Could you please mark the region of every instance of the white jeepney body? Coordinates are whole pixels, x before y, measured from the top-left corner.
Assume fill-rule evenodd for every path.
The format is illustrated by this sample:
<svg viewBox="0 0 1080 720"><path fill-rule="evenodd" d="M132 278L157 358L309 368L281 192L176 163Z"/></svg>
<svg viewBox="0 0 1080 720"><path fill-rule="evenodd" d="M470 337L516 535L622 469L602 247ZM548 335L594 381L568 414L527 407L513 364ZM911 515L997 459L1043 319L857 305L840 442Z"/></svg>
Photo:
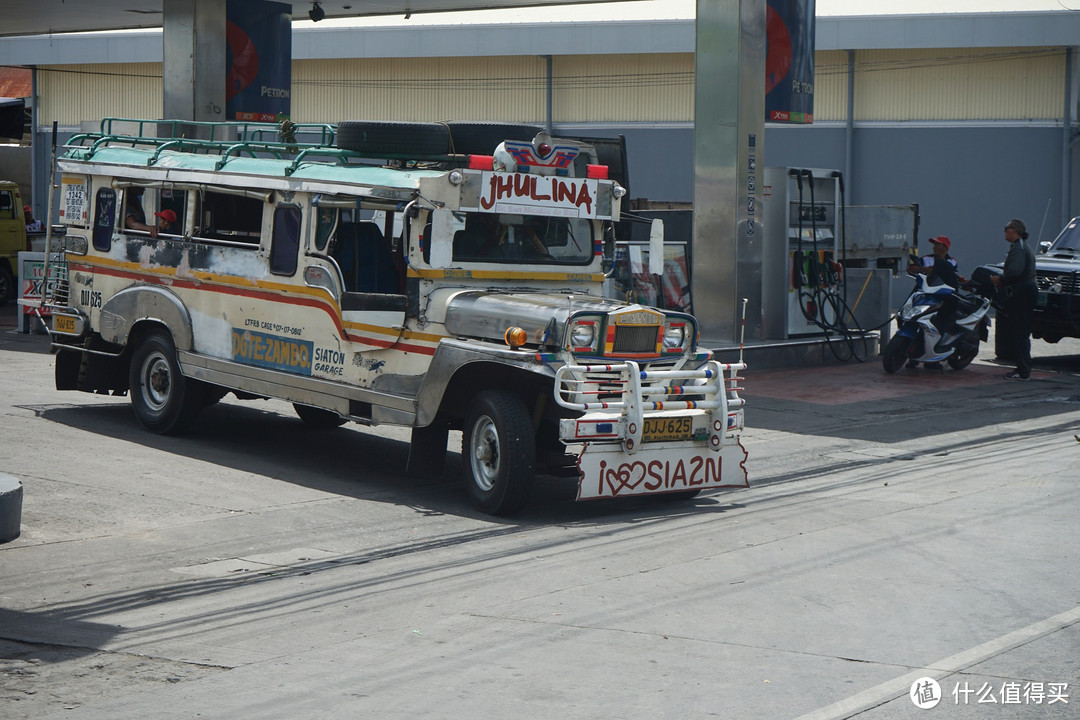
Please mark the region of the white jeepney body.
<svg viewBox="0 0 1080 720"><path fill-rule="evenodd" d="M449 429L462 429L465 472L472 499L486 512L510 513L523 503L535 475L576 464L582 500L746 485L745 452L738 440L744 416L737 386L740 364L720 364L698 347L693 317L604 298L605 242L623 193L586 144L540 135L491 142L483 155L442 150L439 129L452 134L455 126L358 123L289 129L286 138L261 139L278 127L212 124L210 140L183 140L178 126L139 121L134 132L118 133L119 121L106 120L100 133L75 138L58 163L62 188L60 221L68 226L62 250L51 255L49 304L58 389L131 394L137 417L152 432L175 432L190 424L198 410L231 390L240 397L271 397L293 402L304 421L328 426L348 421L412 426L411 470L441 468ZM413 132L422 134L429 147L410 151ZM297 142L291 133L317 135L314 142ZM457 125L475 134L483 126Z"/></svg>

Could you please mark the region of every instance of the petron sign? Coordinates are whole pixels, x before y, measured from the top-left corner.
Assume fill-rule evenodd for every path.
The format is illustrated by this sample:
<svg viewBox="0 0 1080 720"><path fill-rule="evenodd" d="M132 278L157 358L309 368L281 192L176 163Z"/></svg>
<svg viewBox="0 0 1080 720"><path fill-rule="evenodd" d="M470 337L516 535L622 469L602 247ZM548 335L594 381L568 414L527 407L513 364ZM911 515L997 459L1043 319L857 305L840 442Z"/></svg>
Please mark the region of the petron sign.
<svg viewBox="0 0 1080 720"><path fill-rule="evenodd" d="M767 0L766 35L767 33L765 121L808 124L813 122L815 0Z"/></svg>

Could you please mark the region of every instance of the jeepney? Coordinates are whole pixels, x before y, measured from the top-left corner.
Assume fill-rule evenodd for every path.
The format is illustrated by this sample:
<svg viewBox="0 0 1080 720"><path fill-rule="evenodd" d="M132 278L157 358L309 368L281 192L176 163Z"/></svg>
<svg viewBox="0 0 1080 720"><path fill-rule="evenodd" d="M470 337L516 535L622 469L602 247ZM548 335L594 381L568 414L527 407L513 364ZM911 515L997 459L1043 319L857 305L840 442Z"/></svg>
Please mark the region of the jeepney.
<svg viewBox="0 0 1080 720"><path fill-rule="evenodd" d="M576 471L581 499L672 493L691 496L703 489L747 484L738 363L724 364L699 347L694 317L604 298L602 289L624 189L611 179L590 145L523 126L355 122L316 126L104 120L99 132L73 137L56 163L61 185L61 221L68 226L60 253L50 243L51 285L43 306L50 311L56 389L129 395L137 422L153 433L180 433L191 426L199 411L231 392L240 398L276 398L292 403L301 420L315 426L396 424L412 428L408 472L440 472L451 429L462 430L462 466L470 499L488 514L510 514L525 502L536 477Z"/></svg>

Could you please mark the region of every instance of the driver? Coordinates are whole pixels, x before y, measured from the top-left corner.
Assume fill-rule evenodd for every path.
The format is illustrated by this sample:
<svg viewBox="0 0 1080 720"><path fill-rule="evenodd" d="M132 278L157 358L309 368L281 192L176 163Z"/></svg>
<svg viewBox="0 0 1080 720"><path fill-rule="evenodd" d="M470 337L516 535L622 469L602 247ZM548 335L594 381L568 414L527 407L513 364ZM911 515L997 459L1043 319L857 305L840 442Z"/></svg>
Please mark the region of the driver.
<svg viewBox="0 0 1080 720"><path fill-rule="evenodd" d="M947 236L938 236L930 239L932 254L919 258L919 262L910 264L909 272L924 274L928 285L946 284L956 290L964 279L957 272L957 262L949 253L951 242ZM963 331L955 322L957 300L955 292L944 297L942 306L935 317L935 323L941 333L940 346L946 345L947 335L950 341ZM940 362L928 362L925 367L931 370L944 370ZM910 360L905 367L912 369L918 367L918 361Z"/></svg>

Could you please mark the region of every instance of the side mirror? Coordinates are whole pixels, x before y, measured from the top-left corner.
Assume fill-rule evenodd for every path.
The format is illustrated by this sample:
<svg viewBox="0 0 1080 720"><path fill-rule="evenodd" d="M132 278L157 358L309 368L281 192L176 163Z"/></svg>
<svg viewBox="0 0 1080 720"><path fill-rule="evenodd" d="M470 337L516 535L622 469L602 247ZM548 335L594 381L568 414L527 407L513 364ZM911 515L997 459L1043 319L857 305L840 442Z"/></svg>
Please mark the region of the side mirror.
<svg viewBox="0 0 1080 720"><path fill-rule="evenodd" d="M1039 244L1039 253L1042 254L1048 253L1052 245L1052 241L1041 241Z"/></svg>
<svg viewBox="0 0 1080 720"><path fill-rule="evenodd" d="M615 253L616 241L614 224L610 222L605 222L602 229L603 239L603 247L602 270L606 277L611 277L615 269Z"/></svg>

